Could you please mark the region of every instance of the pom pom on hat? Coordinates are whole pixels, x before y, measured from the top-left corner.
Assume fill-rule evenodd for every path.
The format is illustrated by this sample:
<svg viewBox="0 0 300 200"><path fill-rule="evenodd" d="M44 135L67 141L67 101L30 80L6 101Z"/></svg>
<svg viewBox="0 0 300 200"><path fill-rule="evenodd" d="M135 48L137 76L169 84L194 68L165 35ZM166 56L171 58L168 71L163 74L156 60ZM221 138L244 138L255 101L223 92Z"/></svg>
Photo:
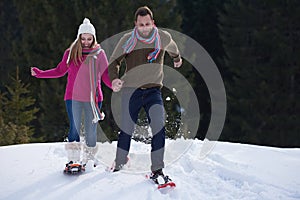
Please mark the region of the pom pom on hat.
<svg viewBox="0 0 300 200"><path fill-rule="evenodd" d="M87 33L92 34L94 37L96 41L96 31L93 25L91 24L89 19L88 18L84 18L83 22L79 27L78 31L77 38L79 38L80 34Z"/></svg>

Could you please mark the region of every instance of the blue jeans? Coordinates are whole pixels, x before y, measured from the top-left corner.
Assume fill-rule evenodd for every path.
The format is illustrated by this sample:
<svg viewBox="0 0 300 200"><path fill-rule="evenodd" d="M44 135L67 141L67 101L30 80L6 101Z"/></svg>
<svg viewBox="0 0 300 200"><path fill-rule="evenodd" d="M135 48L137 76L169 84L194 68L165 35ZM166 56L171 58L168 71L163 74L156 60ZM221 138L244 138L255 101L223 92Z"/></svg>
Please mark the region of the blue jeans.
<svg viewBox="0 0 300 200"><path fill-rule="evenodd" d="M68 141L71 142L75 141L78 142L80 141L80 131L81 125L82 113L84 113L84 123L85 139L87 146L91 147L95 147L96 146L97 138L97 123L92 123L93 117L93 113L92 108L90 102L83 102L72 100L67 100L65 101L70 125L70 129L68 135ZM99 102L98 105L101 110L101 104L103 103Z"/></svg>
<svg viewBox="0 0 300 200"><path fill-rule="evenodd" d="M158 169L162 169L164 166L164 157L165 135L165 129L164 125L165 121L165 116L162 97L160 88L139 89L131 88L122 88L122 103L121 107L122 111L121 116L121 131L118 138L116 161L116 165L118 166L126 163L127 156L129 152L132 133L133 133L135 124L136 124L140 110L143 107L147 115L148 121L152 131L151 152L151 170L154 171Z"/></svg>

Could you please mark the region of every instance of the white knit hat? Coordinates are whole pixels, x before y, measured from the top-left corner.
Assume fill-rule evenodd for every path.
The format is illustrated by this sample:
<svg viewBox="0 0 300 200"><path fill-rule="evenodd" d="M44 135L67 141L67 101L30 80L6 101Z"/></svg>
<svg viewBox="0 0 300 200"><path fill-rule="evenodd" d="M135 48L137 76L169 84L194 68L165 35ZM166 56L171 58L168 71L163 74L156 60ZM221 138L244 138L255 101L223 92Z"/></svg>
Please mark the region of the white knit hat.
<svg viewBox="0 0 300 200"><path fill-rule="evenodd" d="M77 40L81 40L79 38L80 34L85 33L89 33L93 35L95 39L95 41L97 41L96 38L96 32L95 28L88 18L84 18L83 23L79 26L78 30L77 37L73 43L72 44L70 48L70 51L68 56L67 63L69 64L71 53L72 48L74 44L75 44Z"/></svg>
<svg viewBox="0 0 300 200"><path fill-rule="evenodd" d="M76 42L76 41L80 39L79 38L80 34L87 33L91 34L95 37L94 38L96 42L96 32L94 26L91 24L89 19L88 18L84 18L83 22L79 27L77 36L76 40L73 43L70 48L70 50L67 60L67 64L69 64L71 53L72 47Z"/></svg>
<svg viewBox="0 0 300 200"><path fill-rule="evenodd" d="M87 33L92 34L94 37L96 41L96 31L93 25L91 24L89 19L88 18L84 18L83 22L79 27L78 31L77 38L79 38L80 34Z"/></svg>

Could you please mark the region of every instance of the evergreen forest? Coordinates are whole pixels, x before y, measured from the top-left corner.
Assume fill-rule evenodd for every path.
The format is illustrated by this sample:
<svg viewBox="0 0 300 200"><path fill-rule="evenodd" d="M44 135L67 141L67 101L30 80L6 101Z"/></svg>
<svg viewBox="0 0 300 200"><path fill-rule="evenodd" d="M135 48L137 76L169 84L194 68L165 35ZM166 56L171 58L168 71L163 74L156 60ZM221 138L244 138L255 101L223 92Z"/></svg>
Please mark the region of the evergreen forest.
<svg viewBox="0 0 300 200"><path fill-rule="evenodd" d="M223 141L282 147L300 147L300 1L296 0L157 0L150 1L134 0L29 0L25 1L15 0L0 0L0 34L1 38L0 61L0 145L41 142L63 142L68 134L69 124L64 99L64 95L67 76L55 79L38 79L31 76L29 68L36 66L43 70L54 68L60 62L64 52L76 38L78 27L86 16L96 28L97 41L100 43L113 36L134 27L134 13L138 7L146 5L153 11L156 26L177 31L193 39L207 51L218 68L226 89L226 119L219 140ZM204 140L211 118L211 101L206 84L201 76L189 62L185 61L183 56L183 66L178 70L188 81L197 95L201 114L199 125L195 138ZM167 115L166 128L168 138L184 137L187 130L180 130L180 106L173 91L162 88ZM103 111L107 114L105 120L98 123L100 127L98 141L104 141L107 137L110 141L117 140L119 129L112 115L111 101L112 91L103 84L102 88L104 93ZM147 121L142 111L138 123L145 129L135 131L134 138L147 141ZM172 65L171 60L166 57L166 64Z"/></svg>

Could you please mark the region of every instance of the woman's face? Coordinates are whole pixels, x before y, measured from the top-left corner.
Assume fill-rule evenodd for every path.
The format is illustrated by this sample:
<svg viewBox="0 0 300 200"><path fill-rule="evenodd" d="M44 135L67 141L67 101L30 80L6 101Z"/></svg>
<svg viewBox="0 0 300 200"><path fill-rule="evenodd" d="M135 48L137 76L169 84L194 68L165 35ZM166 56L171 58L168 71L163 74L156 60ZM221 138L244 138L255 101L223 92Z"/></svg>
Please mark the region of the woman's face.
<svg viewBox="0 0 300 200"><path fill-rule="evenodd" d="M92 34L86 33L82 33L84 34L80 34L82 35L80 36L82 48L85 49L91 48L91 46L93 42L94 39Z"/></svg>

